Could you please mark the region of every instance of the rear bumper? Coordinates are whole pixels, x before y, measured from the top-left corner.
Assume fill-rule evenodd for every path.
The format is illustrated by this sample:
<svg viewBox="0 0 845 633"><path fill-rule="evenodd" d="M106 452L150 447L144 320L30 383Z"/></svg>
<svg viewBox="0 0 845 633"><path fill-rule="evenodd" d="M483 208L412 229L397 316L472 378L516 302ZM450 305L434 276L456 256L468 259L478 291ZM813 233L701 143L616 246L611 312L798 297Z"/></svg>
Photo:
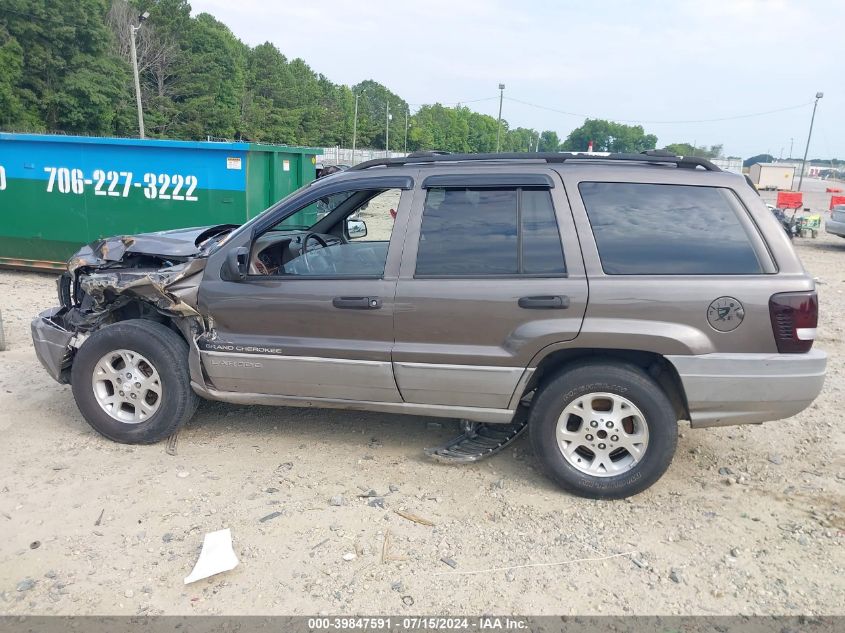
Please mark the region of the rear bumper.
<svg viewBox="0 0 845 633"><path fill-rule="evenodd" d="M835 235L842 237L845 237L845 222L830 219L825 221L825 228L826 232Z"/></svg>
<svg viewBox="0 0 845 633"><path fill-rule="evenodd" d="M666 356L678 372L684 388L689 409L692 427L718 426L762 422L790 417L807 408L819 394L823 386L827 359L826 353L818 349L802 354L734 354L720 353L691 356Z"/></svg>
<svg viewBox="0 0 845 633"><path fill-rule="evenodd" d="M70 365L70 353L69 344L74 334L64 329L54 318L62 308L55 307L41 313L32 321L31 326L33 342L36 354L42 365L52 378L61 383L69 382L68 370Z"/></svg>

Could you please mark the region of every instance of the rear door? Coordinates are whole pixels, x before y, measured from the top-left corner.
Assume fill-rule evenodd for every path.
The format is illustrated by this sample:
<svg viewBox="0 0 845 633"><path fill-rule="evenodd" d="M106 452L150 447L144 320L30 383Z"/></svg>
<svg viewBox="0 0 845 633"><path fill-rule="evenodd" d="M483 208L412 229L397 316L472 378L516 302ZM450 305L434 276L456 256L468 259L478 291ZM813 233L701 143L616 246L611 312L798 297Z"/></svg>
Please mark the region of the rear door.
<svg viewBox="0 0 845 633"><path fill-rule="evenodd" d="M395 300L395 342L392 356L397 384L405 402L502 409L514 406L514 392L530 375L529 361L545 346L577 337L587 305L588 286L570 209L558 174L550 169L537 167L534 171L489 171L461 174L433 168L424 179L410 219Z"/></svg>

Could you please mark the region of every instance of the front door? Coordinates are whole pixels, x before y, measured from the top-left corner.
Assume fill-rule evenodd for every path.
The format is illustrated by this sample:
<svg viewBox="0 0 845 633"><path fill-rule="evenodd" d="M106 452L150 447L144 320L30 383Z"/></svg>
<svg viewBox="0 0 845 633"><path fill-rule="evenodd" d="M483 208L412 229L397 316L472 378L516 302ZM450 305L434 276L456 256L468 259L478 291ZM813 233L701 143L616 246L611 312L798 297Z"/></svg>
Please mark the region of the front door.
<svg viewBox="0 0 845 633"><path fill-rule="evenodd" d="M553 170L538 169L534 172L470 174L434 173L423 182L424 194L415 200L414 220L409 226L396 298L394 370L401 394L406 402L501 409L513 408L520 394L514 392L529 378L531 361L543 347L575 338L580 330L587 303L588 287L571 213L559 176Z"/></svg>
<svg viewBox="0 0 845 633"><path fill-rule="evenodd" d="M321 198L251 239L249 246L249 272L244 281L226 281L209 272L200 287L200 309L213 320L213 335L198 340L204 370L214 388L221 391L339 400L402 402L392 372L390 354L393 341L394 298L399 259L388 254L401 251L401 235L394 228L394 218L410 205L411 192L393 188L343 191Z"/></svg>

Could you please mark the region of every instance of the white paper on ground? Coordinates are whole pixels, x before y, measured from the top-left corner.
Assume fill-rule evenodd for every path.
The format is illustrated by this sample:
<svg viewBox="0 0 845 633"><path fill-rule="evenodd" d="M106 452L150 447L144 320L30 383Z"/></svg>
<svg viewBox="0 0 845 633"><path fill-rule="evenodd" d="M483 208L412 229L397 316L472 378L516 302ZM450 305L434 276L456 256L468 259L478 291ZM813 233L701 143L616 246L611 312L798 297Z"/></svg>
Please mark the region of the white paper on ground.
<svg viewBox="0 0 845 633"><path fill-rule="evenodd" d="M184 580L185 585L235 568L239 562L233 550L231 531L228 527L227 529L212 532L205 535L200 555L192 571Z"/></svg>

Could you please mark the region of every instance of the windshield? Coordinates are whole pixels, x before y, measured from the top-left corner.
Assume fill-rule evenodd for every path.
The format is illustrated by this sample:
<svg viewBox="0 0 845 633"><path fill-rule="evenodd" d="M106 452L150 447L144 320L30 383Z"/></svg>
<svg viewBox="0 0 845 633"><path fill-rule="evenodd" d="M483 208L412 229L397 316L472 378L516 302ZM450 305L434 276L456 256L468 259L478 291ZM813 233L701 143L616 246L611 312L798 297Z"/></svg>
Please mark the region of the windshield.
<svg viewBox="0 0 845 633"><path fill-rule="evenodd" d="M326 196L306 206L279 223L270 230L278 231L291 230L308 230L324 217L333 211L353 195L356 191L345 191Z"/></svg>
<svg viewBox="0 0 845 633"><path fill-rule="evenodd" d="M319 181L315 180L297 189L246 222L239 227L220 237L220 239L212 239L202 245L202 250L209 254L222 246L235 236L245 231L249 231L253 225L268 213L272 212L289 200L299 196L317 183ZM302 220L294 220L305 208L289 218L294 226L285 227L289 230L297 230L297 224L301 224Z"/></svg>

